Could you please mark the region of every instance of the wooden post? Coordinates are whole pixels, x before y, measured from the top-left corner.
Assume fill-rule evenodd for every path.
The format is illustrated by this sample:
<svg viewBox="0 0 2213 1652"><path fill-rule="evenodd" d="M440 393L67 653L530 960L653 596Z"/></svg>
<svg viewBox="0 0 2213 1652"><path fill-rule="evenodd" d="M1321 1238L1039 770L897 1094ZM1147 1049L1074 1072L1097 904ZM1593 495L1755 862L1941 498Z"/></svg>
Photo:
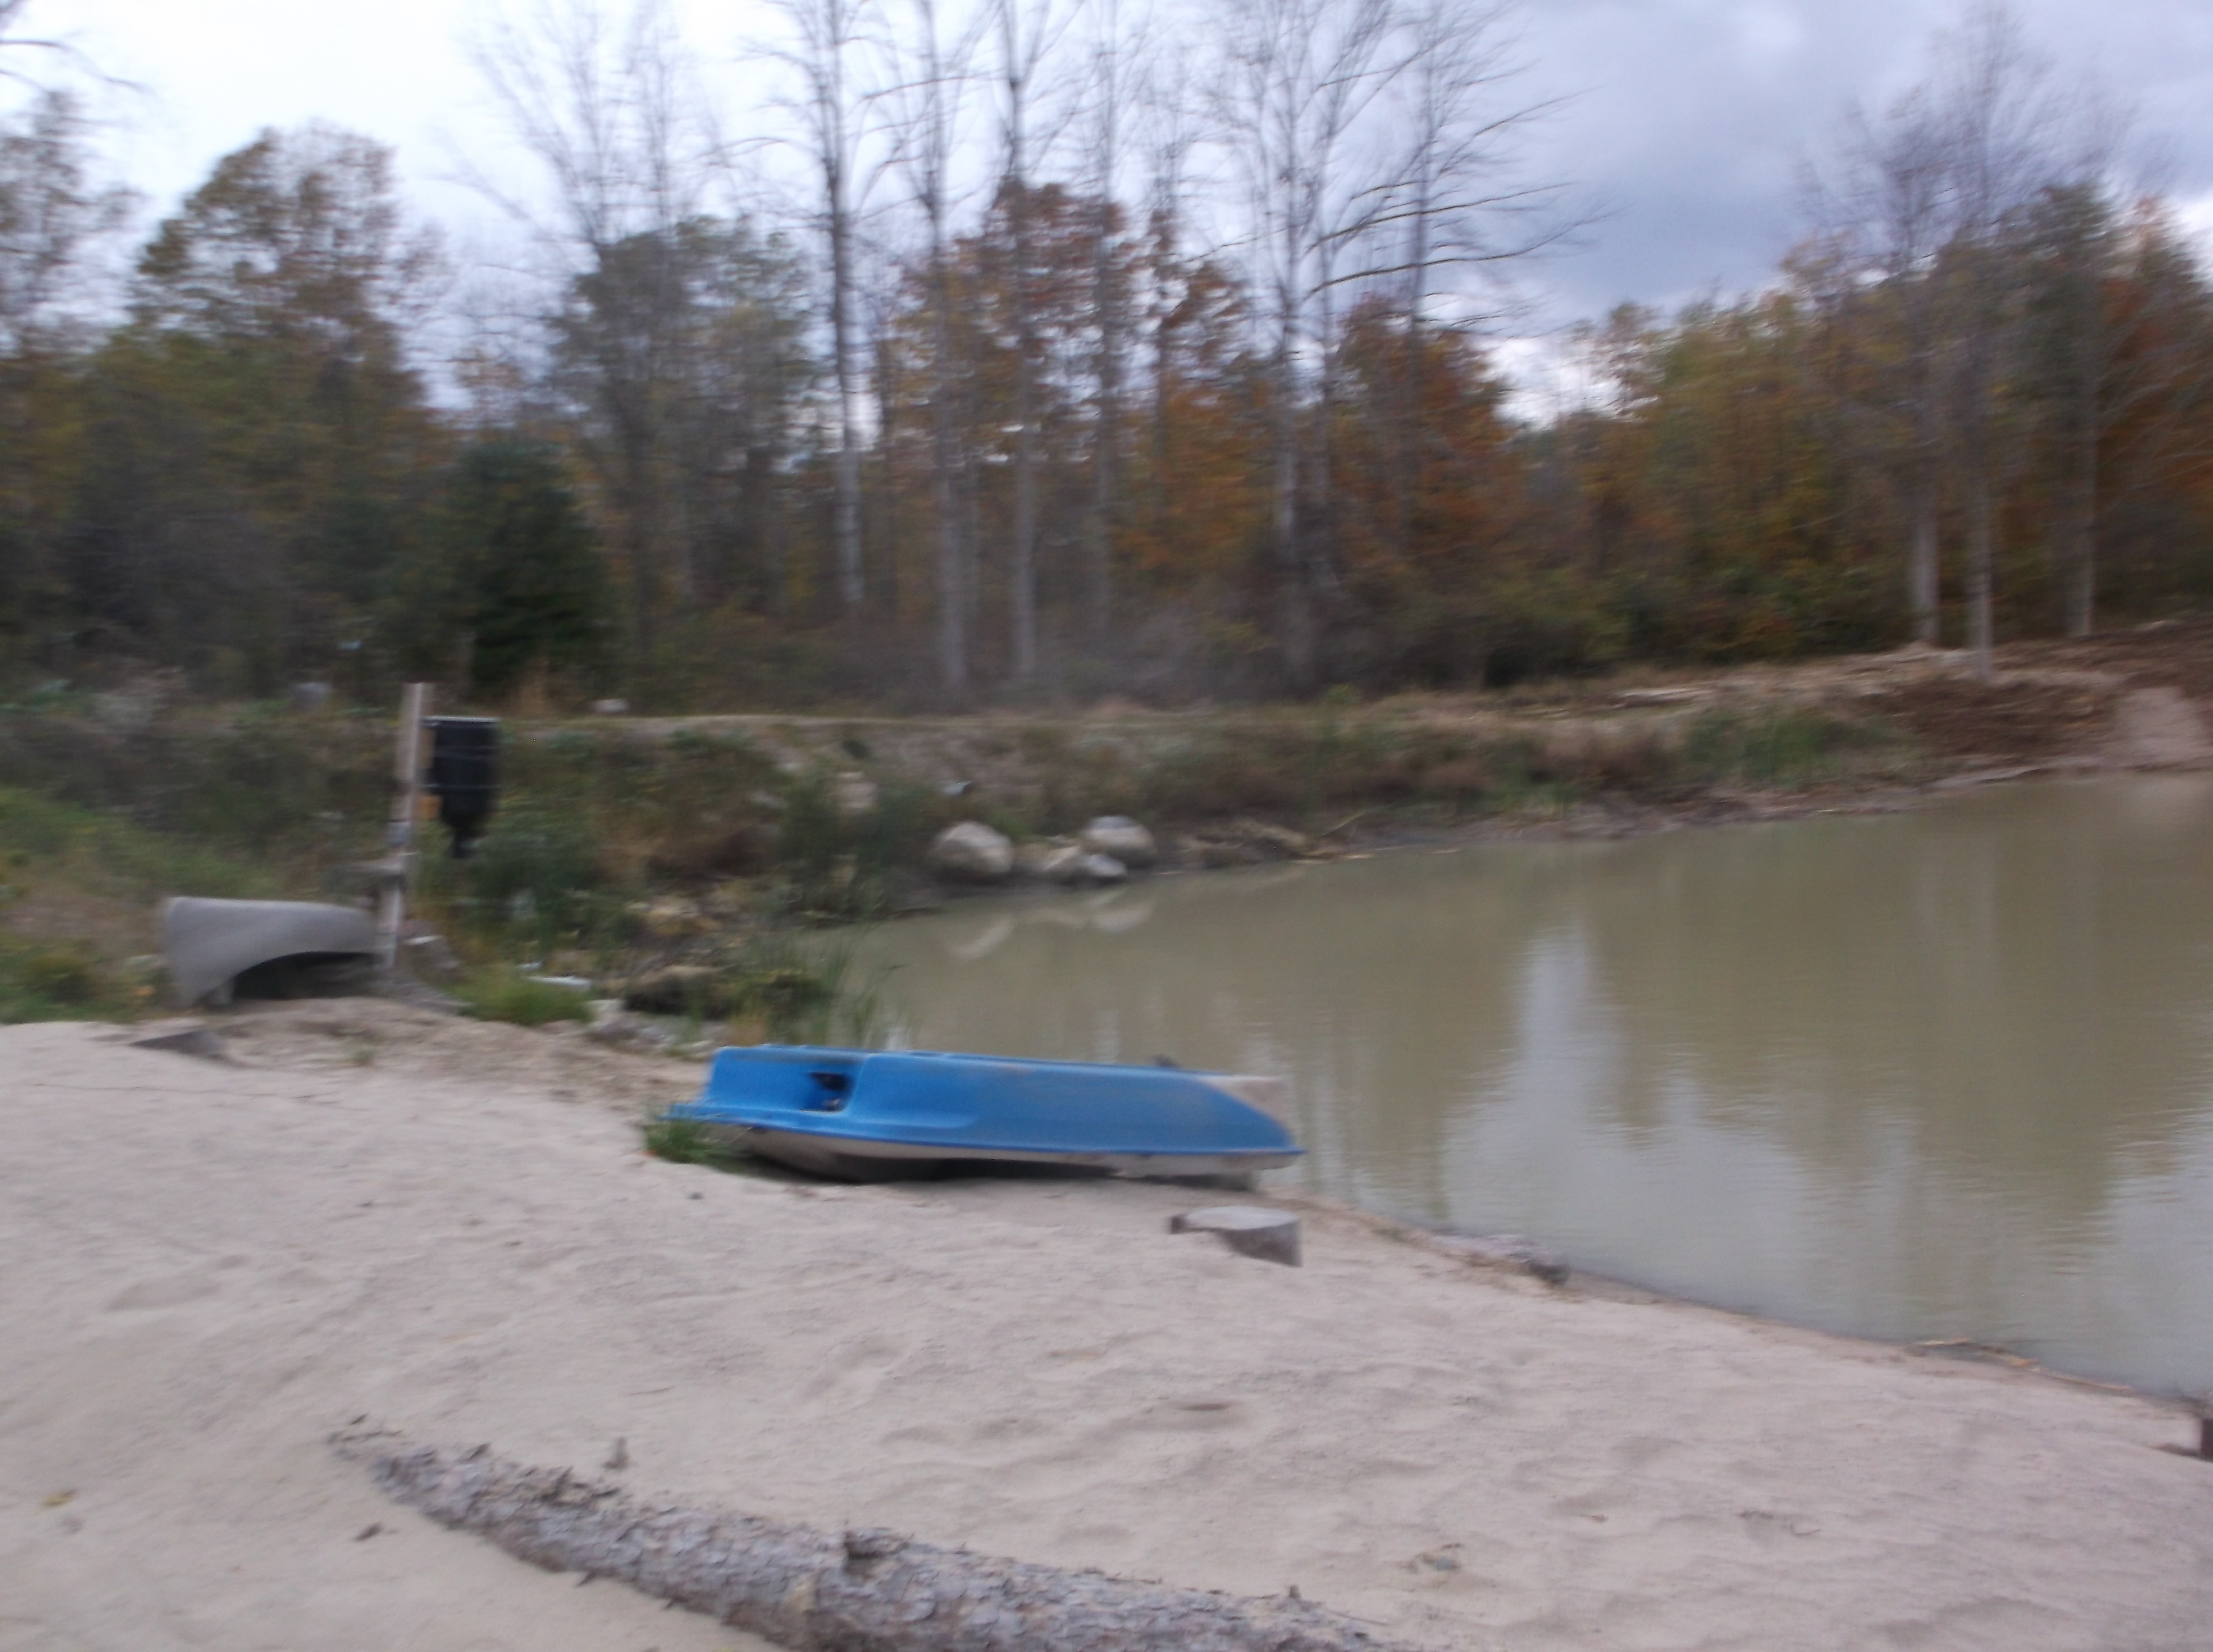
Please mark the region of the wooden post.
<svg viewBox="0 0 2213 1652"><path fill-rule="evenodd" d="M406 890L414 862L414 835L423 794L424 724L430 710L431 685L418 682L406 685L395 740L393 806L387 830L388 857L384 861L378 896L376 936L378 966L387 972L395 966L400 927L405 917Z"/></svg>

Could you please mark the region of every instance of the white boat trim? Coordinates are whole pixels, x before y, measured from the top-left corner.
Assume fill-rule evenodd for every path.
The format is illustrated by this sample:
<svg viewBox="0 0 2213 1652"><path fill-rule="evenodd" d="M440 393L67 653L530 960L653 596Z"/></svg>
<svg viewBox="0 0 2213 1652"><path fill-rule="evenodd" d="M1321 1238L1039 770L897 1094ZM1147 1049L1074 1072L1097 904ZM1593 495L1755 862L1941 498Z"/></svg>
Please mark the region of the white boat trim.
<svg viewBox="0 0 2213 1652"><path fill-rule="evenodd" d="M1192 1178L1243 1174L1292 1164L1300 1155L1297 1152L1265 1150L1222 1154L1078 1153L1016 1149L963 1149L833 1137L754 1126L707 1124L710 1135L763 1157L815 1173L850 1179L883 1178L925 1163L998 1162L1063 1166L1126 1174Z"/></svg>

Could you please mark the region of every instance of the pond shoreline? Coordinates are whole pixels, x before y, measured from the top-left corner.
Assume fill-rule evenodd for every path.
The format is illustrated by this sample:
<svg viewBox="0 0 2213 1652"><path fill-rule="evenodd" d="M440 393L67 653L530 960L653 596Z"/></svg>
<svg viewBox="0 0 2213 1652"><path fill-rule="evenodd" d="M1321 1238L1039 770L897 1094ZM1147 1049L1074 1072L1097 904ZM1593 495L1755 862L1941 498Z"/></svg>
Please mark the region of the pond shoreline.
<svg viewBox="0 0 2213 1652"><path fill-rule="evenodd" d="M826 1530L882 1527L930 1544L1255 1597L1299 1594L1418 1646L1545 1652L1637 1639L1686 1646L1990 1643L2020 1652L2189 1644L2213 1610L2213 1468L2173 1454L2188 1433L2172 1407L1727 1314L1471 1266L1351 1212L1308 1204L1306 1265L1283 1269L1167 1229L1167 1216L1206 1197L1152 1184L957 1182L859 1189L727 1175L640 1155L633 1119L678 1083L668 1064L604 1052L577 1035L456 1021L366 1000L233 1012L229 1067L125 1047L117 1029L49 1024L0 1029L12 1075L3 1308L34 1333L0 1343L0 1476L21 1492L0 1515L0 1568L15 1614L56 1638L131 1645L174 1623L221 1624L224 1638L365 1652L403 1640L500 1652L719 1651L759 1644L606 1582L585 1590L398 1507L323 1442L362 1417L423 1439L612 1479L652 1505L710 1506Z"/></svg>
<svg viewBox="0 0 2213 1652"><path fill-rule="evenodd" d="M1734 815L1789 832L1629 832L1619 820L1540 834L1421 834L1320 863L1286 863L1231 879L1171 875L1091 894L1015 893L879 929L863 948L904 1045L1057 1059L1143 1061L1289 1075L1308 1160L1290 1183L1430 1228L1526 1234L1588 1271L1677 1296L1968 1357L2031 1358L2057 1373L2156 1393L2191 1391L2213 1375L2204 1289L2179 1259L2203 1243L2212 1156L2205 1075L2213 1048L2198 1027L2187 960L2208 942L2195 895L2213 832L2213 793L2204 773L2113 773L2052 765L1977 785Z"/></svg>
<svg viewBox="0 0 2213 1652"><path fill-rule="evenodd" d="M1625 1304L1673 1308L1793 1332L1830 1342L1911 1356L1948 1360L1986 1371L2051 1381L2073 1388L2133 1399L2172 1410L2185 1422L2195 1422L2199 1395L2097 1378L2050 1366L2003 1347L1963 1338L1909 1339L1857 1333L1808 1324L1784 1315L1735 1307L1577 1265L1573 1259L1537 1248L1536 1254L1565 1271L1565 1279L1540 1281L1564 1293ZM1264 1189L1259 1196L1278 1208L1356 1225L1385 1238L1460 1265L1509 1277L1539 1277L1537 1270L1508 1253L1527 1243L1518 1234L1483 1235L1405 1220L1325 1195L1294 1190ZM1492 1255L1472 1252L1454 1241L1476 1240L1492 1247Z"/></svg>

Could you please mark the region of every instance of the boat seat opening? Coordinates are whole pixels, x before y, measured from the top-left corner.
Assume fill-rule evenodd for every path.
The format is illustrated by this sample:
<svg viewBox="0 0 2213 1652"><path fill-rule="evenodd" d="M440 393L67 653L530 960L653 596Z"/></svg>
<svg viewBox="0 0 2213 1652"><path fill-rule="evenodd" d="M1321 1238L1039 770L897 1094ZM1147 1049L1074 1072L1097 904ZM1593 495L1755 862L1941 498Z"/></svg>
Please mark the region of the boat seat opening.
<svg viewBox="0 0 2213 1652"><path fill-rule="evenodd" d="M843 1109L850 1097L852 1076L847 1072L831 1070L809 1070L808 1076L816 1087L814 1095L803 1105L809 1111L836 1112Z"/></svg>

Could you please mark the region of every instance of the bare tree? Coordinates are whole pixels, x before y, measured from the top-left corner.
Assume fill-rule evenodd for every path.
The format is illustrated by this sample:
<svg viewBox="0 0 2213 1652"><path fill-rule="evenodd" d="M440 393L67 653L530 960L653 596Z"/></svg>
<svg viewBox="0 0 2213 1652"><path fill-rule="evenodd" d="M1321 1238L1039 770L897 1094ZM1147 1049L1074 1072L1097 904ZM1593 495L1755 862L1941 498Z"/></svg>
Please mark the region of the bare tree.
<svg viewBox="0 0 2213 1652"><path fill-rule="evenodd" d="M1936 262L1948 235L1942 133L1929 89L1917 88L1877 120L1856 109L1850 115L1838 176L1812 180L1814 210L1836 253L1828 266L1826 299L1853 333L1850 317L1874 311L1895 337L1894 363L1877 381L1883 389L1873 443L1894 455L1908 518L1907 600L1916 641L1932 647L1940 641L1940 508L1942 464L1942 337Z"/></svg>
<svg viewBox="0 0 2213 1652"><path fill-rule="evenodd" d="M2048 187L2025 217L2017 254L2022 260L2027 289L2027 338L2018 375L2058 458L2057 557L2064 626L2070 636L2087 636L2094 626L2100 482L2099 448L2106 422L2107 382L2112 372L2112 334L2105 324L2106 286L2119 259L2119 224L2110 204L2096 188L2074 185Z"/></svg>
<svg viewBox="0 0 2213 1652"><path fill-rule="evenodd" d="M802 92L797 101L809 160L819 174L820 189L818 229L826 257L832 366L838 409L838 443L833 468L832 533L841 599L848 616L858 616L865 600L861 512L861 369L857 360L856 215L862 193L861 150L867 131L869 99L857 82L857 56L867 43L875 15L874 0L774 0L794 39L774 54L798 76Z"/></svg>
<svg viewBox="0 0 2213 1652"><path fill-rule="evenodd" d="M1414 448L1428 433L1423 419L1428 333L1438 301L1449 296L1458 301L1445 325L1465 329L1495 310L1490 306L1469 308L1464 283L1472 271L1496 270L1560 240L1573 226L1558 185L1529 181L1520 165L1519 139L1552 106L1506 101L1502 95L1519 69L1511 54L1512 0L1470 8L1454 0L1424 0L1404 21L1408 60L1393 90L1392 120L1404 133L1392 173L1375 187L1364 219L1381 263L1360 272L1365 280L1398 283L1404 351L1393 476L1402 553L1412 529L1411 490L1418 466Z"/></svg>
<svg viewBox="0 0 2213 1652"><path fill-rule="evenodd" d="M1328 397L1329 297L1338 284L1338 260L1370 195L1349 153L1353 131L1399 66L1392 60L1393 0L1235 0L1223 12L1224 70L1216 91L1217 108L1241 179L1253 281L1269 331L1270 496L1269 543L1277 580L1278 645L1285 676L1296 689L1312 686L1319 662L1314 594L1329 579L1327 563L1301 522L1302 418L1309 353L1321 364L1322 395Z"/></svg>
<svg viewBox="0 0 2213 1652"><path fill-rule="evenodd" d="M1948 385L1954 462L1966 509L1967 640L1979 675L1990 675L1993 646L1993 580L2003 357L2018 314L2012 261L2004 256L2004 231L2054 174L2053 141L2064 113L2051 95L2046 66L2029 52L2010 11L1990 4L1975 11L1965 29L1945 42L1939 72L1942 172L1949 200L1947 241L1936 266L1951 346Z"/></svg>
<svg viewBox="0 0 2213 1652"><path fill-rule="evenodd" d="M933 0L905 0L886 40L889 73L885 101L889 119L893 162L905 180L911 205L920 218L924 238L924 270L931 344L931 515L936 552L938 672L942 689L956 698L966 692L970 680L970 615L974 582L963 510L960 446L957 432L948 253L955 144L976 37L973 31L955 32Z"/></svg>
<svg viewBox="0 0 2213 1652"><path fill-rule="evenodd" d="M1126 113L1141 46L1125 34L1119 0L1097 0L1090 58L1084 141L1094 210L1091 302L1097 332L1095 420L1092 495L1086 525L1085 628L1093 649L1102 650L1109 643L1113 610L1113 539L1118 514L1124 360L1127 325L1128 281L1119 245L1122 225L1116 198L1125 156Z"/></svg>
<svg viewBox="0 0 2213 1652"><path fill-rule="evenodd" d="M0 120L0 363L20 357L57 330L82 293L86 258L99 239L119 227L131 204L128 192L96 184L89 155L87 122L75 97L66 91L40 91L18 121Z"/></svg>
<svg viewBox="0 0 2213 1652"><path fill-rule="evenodd" d="M687 85L689 64L661 0L637 0L619 24L588 0L536 0L521 18L500 16L472 49L478 67L517 137L546 172L552 198L546 209L474 174L471 180L533 235L564 285L587 281L591 302L607 307L589 332L590 393L607 439L597 457L631 581L634 650L641 661L652 653L662 607L695 596L695 572L674 532L659 472L668 445L669 399L663 394L685 339L685 260L677 253L680 229L700 215L721 155Z"/></svg>
<svg viewBox="0 0 2213 1652"><path fill-rule="evenodd" d="M1990 671L1997 526L1995 497L2007 458L2003 377L2021 318L2018 260L2008 255L2008 233L2042 191L2064 174L2070 109L2054 90L2048 65L2029 50L2010 11L2000 3L1978 5L1959 31L1940 37L1934 73L1877 122L1855 116L1838 178L1815 193L1836 248L1834 298L1844 308L1884 312L1897 339L1888 402L1905 435L1899 444L1910 526L1908 590L1917 640L1938 639L1939 513L1948 478L1966 516L1965 575L1968 643L1980 674Z"/></svg>
<svg viewBox="0 0 2213 1652"><path fill-rule="evenodd" d="M1063 28L1052 0L991 0L991 10L997 46L995 70L1000 94L1000 189L1007 214L1012 264L1009 282L1015 332L1015 513L1009 561L1013 678L1026 683L1036 675L1038 647L1037 600L1038 497L1037 359L1030 200L1033 127L1040 73Z"/></svg>
<svg viewBox="0 0 2213 1652"><path fill-rule="evenodd" d="M41 84L23 64L36 58L81 67L85 60L65 38L36 35L23 32L23 22L31 0L0 0L0 79L37 88Z"/></svg>
<svg viewBox="0 0 2213 1652"><path fill-rule="evenodd" d="M1182 261L1182 238L1188 203L1190 161L1202 137L1187 60L1179 55L1164 55L1149 63L1138 87L1147 174L1145 266L1149 273L1152 410L1149 447L1155 526L1164 527L1169 464L1169 412L1174 391L1174 338L1183 317L1184 302L1176 277Z"/></svg>

